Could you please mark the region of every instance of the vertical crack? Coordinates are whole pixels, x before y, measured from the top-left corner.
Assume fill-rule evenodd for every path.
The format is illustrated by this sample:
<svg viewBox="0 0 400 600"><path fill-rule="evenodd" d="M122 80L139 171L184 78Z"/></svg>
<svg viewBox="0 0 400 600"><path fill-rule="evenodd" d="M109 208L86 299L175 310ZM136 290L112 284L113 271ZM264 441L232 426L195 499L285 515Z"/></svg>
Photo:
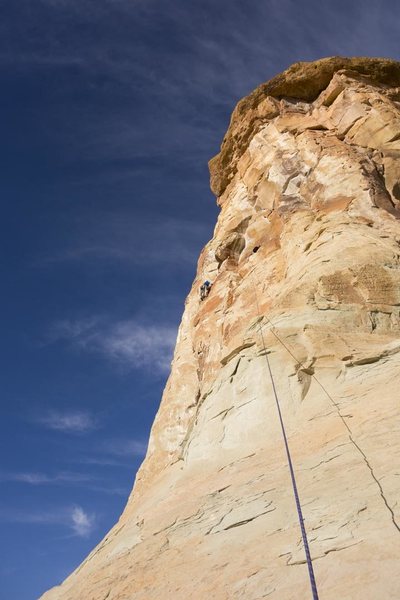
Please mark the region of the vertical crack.
<svg viewBox="0 0 400 600"><path fill-rule="evenodd" d="M367 466L370 471L372 477L378 486L380 491L380 494L387 508L391 514L391 518L394 526L400 532L400 527L396 521L394 513L385 496L380 482L375 475L373 469L368 460L365 454L358 444L354 440L350 434L350 440L359 451L361 455L362 455Z"/></svg>
<svg viewBox="0 0 400 600"><path fill-rule="evenodd" d="M387 500L384 494L382 486L380 482L376 476L371 465L368 460L366 455L357 442L354 440L352 431L344 417L341 413L340 408L338 404L331 396L323 385L314 374L313 377L329 399L330 401L336 409L338 415L342 421L347 430L349 435L349 439L354 446L362 457L366 465L369 470L372 477L379 489L380 495L386 507L390 513L393 524L400 534L400 527L395 518L394 512Z"/></svg>
<svg viewBox="0 0 400 600"><path fill-rule="evenodd" d="M336 410L338 415L348 432L350 442L352 443L362 457L362 458L370 472L373 479L378 487L380 495L385 505L391 516L392 523L400 534L400 526L396 520L393 509L389 504L384 494L382 486L375 474L364 452L361 448L355 441L353 437L353 433L347 422L341 412L338 404L329 393L324 386L314 374L311 374L313 378L326 395ZM271 327L269 329L274 336L301 367L305 367L301 361L300 362L293 353L283 341L275 332L275 327L274 325L267 315L263 315Z"/></svg>

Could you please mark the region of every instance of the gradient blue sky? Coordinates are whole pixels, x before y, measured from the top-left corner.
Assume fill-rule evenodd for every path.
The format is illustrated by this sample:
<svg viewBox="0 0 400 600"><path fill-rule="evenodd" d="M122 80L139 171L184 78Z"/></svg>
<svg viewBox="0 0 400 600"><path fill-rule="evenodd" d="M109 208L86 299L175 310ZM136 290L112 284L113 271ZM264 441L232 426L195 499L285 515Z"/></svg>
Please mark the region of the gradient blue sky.
<svg viewBox="0 0 400 600"><path fill-rule="evenodd" d="M0 7L1 134L2 266L2 336L0 510L0 600L34 600L42 591L64 579L102 537L120 515L146 448L148 436L167 375L176 332L201 246L210 238L218 210L208 186L207 160L217 152L235 102L256 86L294 62L337 54L400 57L400 5L397 1L336 0L5 0Z"/></svg>

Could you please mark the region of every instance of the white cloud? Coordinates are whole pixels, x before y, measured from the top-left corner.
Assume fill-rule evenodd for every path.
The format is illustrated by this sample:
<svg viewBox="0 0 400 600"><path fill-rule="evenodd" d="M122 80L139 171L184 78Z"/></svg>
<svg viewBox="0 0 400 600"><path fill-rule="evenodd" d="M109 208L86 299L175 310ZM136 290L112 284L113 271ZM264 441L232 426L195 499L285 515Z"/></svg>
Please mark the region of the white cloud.
<svg viewBox="0 0 400 600"><path fill-rule="evenodd" d="M71 507L66 507L56 510L51 510L26 511L19 509L0 510L0 520L9 522L26 524L41 525L60 526L65 527L72 531L73 535L81 537L88 537L96 527L96 515L93 513L88 513L80 505L75 505Z"/></svg>
<svg viewBox="0 0 400 600"><path fill-rule="evenodd" d="M47 335L47 342L51 343L60 339L67 338L72 340L76 339L78 340L83 336L85 336L96 327L98 321L98 317L92 317L88 318L84 318L77 320L60 320L53 324Z"/></svg>
<svg viewBox="0 0 400 600"><path fill-rule="evenodd" d="M72 412L65 412L52 411L38 418L37 421L46 427L50 429L67 433L86 433L98 428L98 422L92 415L87 412L78 411Z"/></svg>
<svg viewBox="0 0 400 600"><path fill-rule="evenodd" d="M52 480L46 475L42 473L14 473L8 474L0 476L1 481L12 481L26 483L34 485L40 485L48 483Z"/></svg>
<svg viewBox="0 0 400 600"><path fill-rule="evenodd" d="M166 324L143 325L135 320L127 320L110 323L97 317L92 319L72 320L64 320L54 323L48 335L49 342L53 343L60 340L66 340L87 351L100 353L113 362L136 369L147 369L159 373L169 373L171 360L177 333L176 327ZM54 429L77 431L85 431L95 428L95 423L91 417L84 413L75 413L68 415L53 413L41 422Z"/></svg>
<svg viewBox="0 0 400 600"><path fill-rule="evenodd" d="M80 473L62 472L52 476L43 473L35 472L18 472L14 473L4 473L0 474L0 482L12 482L26 484L34 486L47 486L52 485L58 486L79 487L97 493L103 493L109 495L126 496L130 490L125 488L111 485L106 482L102 482L100 478ZM114 461L114 465L118 465L117 461Z"/></svg>
<svg viewBox="0 0 400 600"><path fill-rule="evenodd" d="M176 331L175 327L163 326L151 326L145 327L133 321L124 321L116 324L111 331L98 338L99 348L106 356L117 361L129 364L135 368L141 368L154 369L159 372L168 372L170 367L172 352L176 339Z"/></svg>
<svg viewBox="0 0 400 600"><path fill-rule="evenodd" d="M80 506L76 506L72 509L71 516L71 525L73 530L77 536L82 537L88 537L92 531L94 527L95 523L95 518L94 514L90 514L85 512Z"/></svg>
<svg viewBox="0 0 400 600"><path fill-rule="evenodd" d="M58 485L65 485L70 484L75 485L86 484L95 480L91 475L87 475L82 473L66 472L61 472L52 476L39 472L15 472L13 473L6 473L0 474L0 481L19 482L37 486L53 484Z"/></svg>
<svg viewBox="0 0 400 600"><path fill-rule="evenodd" d="M115 458L90 456L86 457L82 457L75 461L80 464L98 466L103 467L101 466L120 467L132 469L132 465L128 462L119 460Z"/></svg>
<svg viewBox="0 0 400 600"><path fill-rule="evenodd" d="M118 438L118 439L109 440L104 442L102 447L106 453L118 457L144 457L147 449L147 443L139 440L126 439L122 439Z"/></svg>

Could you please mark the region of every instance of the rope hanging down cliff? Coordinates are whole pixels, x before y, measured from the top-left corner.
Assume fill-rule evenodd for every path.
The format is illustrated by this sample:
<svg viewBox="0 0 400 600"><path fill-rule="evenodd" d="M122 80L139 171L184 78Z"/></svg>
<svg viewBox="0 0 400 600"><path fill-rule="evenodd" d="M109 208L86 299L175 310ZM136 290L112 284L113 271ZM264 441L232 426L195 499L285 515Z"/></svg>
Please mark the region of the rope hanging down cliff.
<svg viewBox="0 0 400 600"><path fill-rule="evenodd" d="M311 376L324 393L336 411L338 416L342 422L348 433L349 440L357 450L370 472L372 477L376 484L379 490L379 493L386 507L390 514L392 522L396 529L400 532L400 525L396 520L393 508L389 504L383 491L382 486L375 474L363 451L358 442L355 441L353 432L342 413L338 404L315 374L311 374ZM296 362L299 366L304 367L302 362L288 347L276 332L276 327L267 314L262 315L270 325L270 329L269 330L286 351ZM268 290L265 290L269 297L273 300L271 294L269 294Z"/></svg>
<svg viewBox="0 0 400 600"><path fill-rule="evenodd" d="M298 517L304 548L313 600L319 600L312 562L304 520L294 471L289 447L278 396L272 371L266 348L264 337L260 320L259 322L259 327L264 353L266 360L273 391L278 413L290 473L293 491L295 499ZM257 293L256 285L254 285L254 289L258 316L261 317Z"/></svg>

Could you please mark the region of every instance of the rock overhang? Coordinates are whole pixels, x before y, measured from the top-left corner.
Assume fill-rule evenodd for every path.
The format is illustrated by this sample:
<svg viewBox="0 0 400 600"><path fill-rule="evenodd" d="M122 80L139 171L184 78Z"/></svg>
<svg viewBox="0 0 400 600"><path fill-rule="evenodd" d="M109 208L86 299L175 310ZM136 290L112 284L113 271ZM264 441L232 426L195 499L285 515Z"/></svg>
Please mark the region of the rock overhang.
<svg viewBox="0 0 400 600"><path fill-rule="evenodd" d="M323 90L327 88L335 73L344 70L349 71L356 75L367 78L371 83L394 87L400 86L400 62L388 58L350 57L335 56L309 62L297 62L281 73L259 86L247 96L239 101L232 114L229 126L222 143L220 152L209 161L210 179L210 185L213 192L218 198L222 195L236 172L238 161L246 149L253 136L263 122L276 116L279 112L278 101L284 98L310 103L316 100Z"/></svg>

